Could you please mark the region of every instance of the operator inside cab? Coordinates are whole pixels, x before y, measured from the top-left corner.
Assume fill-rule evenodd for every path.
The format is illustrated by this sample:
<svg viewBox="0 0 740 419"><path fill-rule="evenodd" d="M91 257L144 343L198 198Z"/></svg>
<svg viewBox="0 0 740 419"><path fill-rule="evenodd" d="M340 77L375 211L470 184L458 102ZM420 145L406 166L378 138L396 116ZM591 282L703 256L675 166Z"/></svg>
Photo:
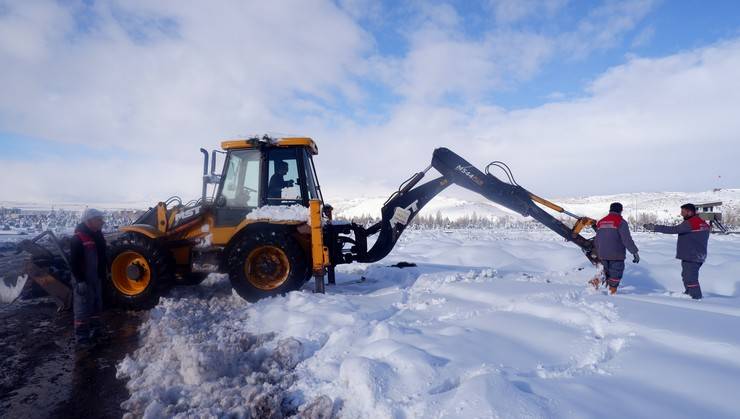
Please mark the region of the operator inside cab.
<svg viewBox="0 0 740 419"><path fill-rule="evenodd" d="M294 180L284 180L284 176L288 173L289 164L281 160L275 161L275 172L268 181L268 200L282 200L282 190L286 188L294 187Z"/></svg>

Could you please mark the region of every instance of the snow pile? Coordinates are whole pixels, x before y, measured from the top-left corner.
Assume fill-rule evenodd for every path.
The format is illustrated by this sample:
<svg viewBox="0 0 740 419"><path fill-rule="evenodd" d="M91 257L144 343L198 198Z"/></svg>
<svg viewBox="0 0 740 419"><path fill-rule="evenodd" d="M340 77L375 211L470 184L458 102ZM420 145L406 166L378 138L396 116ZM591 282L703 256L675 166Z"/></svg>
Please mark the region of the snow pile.
<svg viewBox="0 0 740 419"><path fill-rule="evenodd" d="M207 248L211 246L212 246L213 236L210 232L204 236L199 238L198 238L194 247L200 249Z"/></svg>
<svg viewBox="0 0 740 419"><path fill-rule="evenodd" d="M263 206L252 211L246 215L246 219L251 220L291 221L305 222L309 222L309 213L306 207L299 205L294 205L290 206Z"/></svg>
<svg viewBox="0 0 740 419"><path fill-rule="evenodd" d="M143 347L120 367L133 394L125 406L137 415L147 412L167 416L244 414L249 401L266 400L258 406L280 406L282 415L315 413L350 418L532 417L605 418L644 417L737 417L740 401L735 395L740 368L740 319L739 237L711 237L710 257L702 270L702 285L708 298L698 303L681 294L680 265L673 257L676 236L635 234L644 261L629 265L619 294L613 297L584 285L595 272L577 248L549 232L458 230L448 233L441 231L407 231L384 263L344 265L337 270L337 286L328 286L326 295L312 294L313 283L308 283L304 290L250 305L229 292L226 284L213 281L204 288L179 289L180 297L163 300L144 330ZM417 267L400 269L387 266L402 261L417 262Z"/></svg>
<svg viewBox="0 0 740 419"><path fill-rule="evenodd" d="M0 303L10 303L14 301L21 293L29 276L23 275L16 278L15 282L11 282L10 278L0 277Z"/></svg>
<svg viewBox="0 0 740 419"><path fill-rule="evenodd" d="M212 246L213 236L210 232L210 227L208 224L204 224L201 228L201 232L205 234L205 235L196 239L196 243L194 247L199 249L203 249Z"/></svg>
<svg viewBox="0 0 740 419"><path fill-rule="evenodd" d="M151 418L168 417L217 417L228 416L253 418L278 417L299 411L290 401L287 390L294 381L292 370L303 357L302 343L292 338L276 340L273 333L253 335L245 328L246 302L232 293L223 276L213 275L199 288L175 290L173 298L165 298L150 314L150 318L141 329L143 346L119 364L117 372L119 378L126 378L131 396L122 406L129 412L126 416ZM315 411L326 401L319 398L311 407Z"/></svg>

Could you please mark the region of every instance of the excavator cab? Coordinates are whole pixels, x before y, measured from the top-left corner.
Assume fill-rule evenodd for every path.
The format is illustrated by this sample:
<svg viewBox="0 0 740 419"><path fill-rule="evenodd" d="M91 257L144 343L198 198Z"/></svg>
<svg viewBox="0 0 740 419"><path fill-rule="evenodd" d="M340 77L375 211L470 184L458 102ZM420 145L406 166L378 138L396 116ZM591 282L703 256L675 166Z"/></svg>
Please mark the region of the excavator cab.
<svg viewBox="0 0 740 419"><path fill-rule="evenodd" d="M216 193L213 199L203 195L202 202L213 202L215 226L237 226L248 213L260 207L280 205L287 206L300 205L308 207L310 200L321 200L319 188L313 161L313 155L317 154L317 147L311 138L291 138L274 140L267 137L261 139L225 141L222 146L226 153L222 173L217 176L204 170L204 192L207 193L207 184L214 183ZM215 150L211 157L212 166L215 166L217 153ZM207 153L203 168L208 165Z"/></svg>

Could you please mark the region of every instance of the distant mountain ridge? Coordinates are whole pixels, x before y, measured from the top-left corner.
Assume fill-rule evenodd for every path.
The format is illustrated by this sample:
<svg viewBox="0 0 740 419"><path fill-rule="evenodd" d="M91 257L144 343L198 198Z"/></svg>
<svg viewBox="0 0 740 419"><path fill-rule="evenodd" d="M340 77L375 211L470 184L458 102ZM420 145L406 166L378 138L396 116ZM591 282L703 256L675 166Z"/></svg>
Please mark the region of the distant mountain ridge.
<svg viewBox="0 0 740 419"><path fill-rule="evenodd" d="M561 198L551 198L552 201L577 214L598 219L607 213L611 202L621 202L624 207L624 216L637 218L640 214L664 221L675 220L678 216L680 205L689 202L696 204L712 202L720 202L724 204L716 210L728 214L740 214L740 189L723 189L718 191L692 192L643 192L608 195ZM463 218L477 217L492 220L499 220L506 217L516 220L522 219L519 215L493 203L469 201L443 196L438 196L427 204L420 212L421 217L434 217L438 214L453 221ZM338 198L327 200L335 208L334 212L336 217L347 219L364 218L379 218L381 208L387 197L367 197L363 198L342 199Z"/></svg>
<svg viewBox="0 0 740 419"><path fill-rule="evenodd" d="M697 204L711 202L723 202L723 206L717 209L728 216L740 215L740 189L721 189L721 190L698 192L641 192L591 196L559 198L545 197L574 213L598 219L607 212L611 202L621 202L624 206L624 216L636 218L641 214L664 222L677 219L680 205L689 202ZM431 201L421 210L420 217L435 217L437 214L452 221L474 217L495 221L504 219L523 220L519 215L495 204L489 202L464 200L441 195ZM327 200L334 208L335 217L347 219L368 218L379 218L381 209L388 196L383 197L333 198ZM47 210L52 208L81 211L88 205L81 203L52 203L10 202L0 202L0 207L11 208L16 207L24 209ZM131 209L144 209L154 203L113 203L111 204L91 204L90 206L108 210Z"/></svg>

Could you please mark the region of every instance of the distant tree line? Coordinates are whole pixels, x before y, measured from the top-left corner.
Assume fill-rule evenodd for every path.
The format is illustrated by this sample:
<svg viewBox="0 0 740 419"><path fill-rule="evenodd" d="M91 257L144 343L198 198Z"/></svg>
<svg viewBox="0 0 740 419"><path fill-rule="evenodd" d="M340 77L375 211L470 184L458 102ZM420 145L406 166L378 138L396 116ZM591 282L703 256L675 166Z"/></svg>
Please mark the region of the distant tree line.
<svg viewBox="0 0 740 419"><path fill-rule="evenodd" d="M467 229L500 228L534 230L546 228L544 226L530 218L524 219L520 217L510 216L493 217L479 216L476 212L451 220L439 211L434 215L417 215L410 224L408 228L413 229ZM655 213L642 213L625 217L633 231L643 231L642 225L649 223L678 223L682 220L677 216L672 219L659 218ZM722 223L731 230L740 230L740 209L727 211L722 213ZM365 215L351 218L338 217L339 220L350 221L366 226L373 225L381 220L377 217ZM558 220L571 227L576 223L573 218L558 216Z"/></svg>
<svg viewBox="0 0 740 419"><path fill-rule="evenodd" d="M416 215L408 227L410 229L468 229L473 228L477 229L490 228L530 229L533 230L537 229L542 225L530 219L526 220L517 217L509 216L493 217L479 216L475 211L471 215L467 215L451 220L448 216L443 216L439 210L435 215ZM349 221L366 226L373 225L381 220L377 217L366 215L358 217L353 217L350 219L339 217L340 220Z"/></svg>

